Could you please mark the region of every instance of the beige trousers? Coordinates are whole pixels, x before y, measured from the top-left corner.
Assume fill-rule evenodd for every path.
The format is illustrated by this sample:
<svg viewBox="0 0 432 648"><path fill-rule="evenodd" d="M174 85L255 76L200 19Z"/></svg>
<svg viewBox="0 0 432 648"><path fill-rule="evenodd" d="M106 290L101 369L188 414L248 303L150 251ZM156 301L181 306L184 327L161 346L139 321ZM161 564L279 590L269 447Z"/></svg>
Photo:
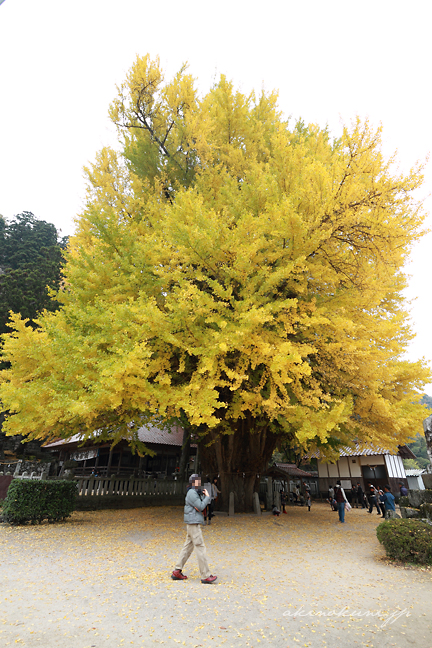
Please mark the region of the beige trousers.
<svg viewBox="0 0 432 648"><path fill-rule="evenodd" d="M187 531L186 539L180 554L180 556L175 568L176 569L182 570L184 566L191 554L194 548L196 552L197 556L201 579L205 579L209 577L211 573L210 572L207 560L206 549L203 538L200 524L190 524L186 525Z"/></svg>

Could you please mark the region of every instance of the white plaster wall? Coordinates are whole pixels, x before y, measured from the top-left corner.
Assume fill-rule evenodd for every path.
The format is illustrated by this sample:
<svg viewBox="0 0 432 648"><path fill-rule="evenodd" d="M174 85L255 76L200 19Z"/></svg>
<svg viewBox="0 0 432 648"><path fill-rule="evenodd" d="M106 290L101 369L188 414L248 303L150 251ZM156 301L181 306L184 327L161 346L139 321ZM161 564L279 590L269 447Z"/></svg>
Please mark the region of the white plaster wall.
<svg viewBox="0 0 432 648"><path fill-rule="evenodd" d="M360 461L361 461L361 465L368 465L372 466L381 465L385 464L384 456L382 455L374 455L370 456L363 456L359 457Z"/></svg>
<svg viewBox="0 0 432 648"><path fill-rule="evenodd" d="M322 463L318 461L318 474L320 478L328 478L328 464Z"/></svg>
<svg viewBox="0 0 432 648"><path fill-rule="evenodd" d="M352 478L359 478L362 476L360 462L358 457L354 457L356 458L351 458L347 461L349 461L349 466Z"/></svg>
<svg viewBox="0 0 432 648"><path fill-rule="evenodd" d="M424 490L425 488L423 481L421 476L415 477L411 477L407 476L408 486L409 490Z"/></svg>
<svg viewBox="0 0 432 648"><path fill-rule="evenodd" d="M328 469L329 477L332 478L338 478L339 476L337 464L328 464Z"/></svg>
<svg viewBox="0 0 432 648"><path fill-rule="evenodd" d="M339 469L339 473L341 478L348 479L350 478L350 475L348 463L348 459L345 457L341 457L338 461Z"/></svg>

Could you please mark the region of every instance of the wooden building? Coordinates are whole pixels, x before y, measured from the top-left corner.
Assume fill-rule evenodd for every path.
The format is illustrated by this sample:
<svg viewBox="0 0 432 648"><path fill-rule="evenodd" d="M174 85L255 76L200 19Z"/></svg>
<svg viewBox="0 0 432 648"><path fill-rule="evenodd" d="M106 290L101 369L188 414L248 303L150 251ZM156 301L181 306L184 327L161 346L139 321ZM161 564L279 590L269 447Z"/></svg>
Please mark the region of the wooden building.
<svg viewBox="0 0 432 648"><path fill-rule="evenodd" d="M83 444L80 435L76 435L67 440L61 440L50 443L45 446L51 453L57 455L61 472L63 472L65 462L75 461L75 475L80 476L88 476L93 472L102 477L114 475L143 477L152 476L163 478L174 476L179 467L183 440L183 428L175 426L169 430L163 430L150 426L143 426L138 431L138 437L147 447L156 452L154 456L146 455L142 457L132 453L127 440L122 440L112 449L110 442L98 443L95 439L87 441ZM193 472L197 449L195 444L191 444L189 460L190 471Z"/></svg>
<svg viewBox="0 0 432 648"><path fill-rule="evenodd" d="M309 485L312 495L318 495L318 474L314 472L306 471L296 466L296 464L282 463L276 463L268 469L265 474L265 477L272 477L274 482L278 482L285 483L285 490L292 493L296 486L299 486L301 491L304 483Z"/></svg>
<svg viewBox="0 0 432 648"><path fill-rule="evenodd" d="M322 495L326 495L330 486L335 486L337 480L341 480L341 486L349 492L354 484L360 483L363 489L366 490L367 484L371 482L374 486L382 488L388 484L394 494L399 493L399 486L402 482L408 489L408 483L402 459L417 458L407 446L400 446L397 455L386 449L361 446L356 444L354 448L345 447L340 450L340 459L333 463L327 463L318 451L307 456L311 459L316 458L317 462L319 481L319 489Z"/></svg>

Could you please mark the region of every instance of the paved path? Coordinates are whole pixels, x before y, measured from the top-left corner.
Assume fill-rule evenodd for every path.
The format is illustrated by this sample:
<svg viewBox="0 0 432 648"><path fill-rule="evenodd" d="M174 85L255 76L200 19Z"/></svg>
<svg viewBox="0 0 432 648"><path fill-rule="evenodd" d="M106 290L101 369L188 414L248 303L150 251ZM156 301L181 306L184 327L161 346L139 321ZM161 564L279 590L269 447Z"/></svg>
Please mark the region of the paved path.
<svg viewBox="0 0 432 648"><path fill-rule="evenodd" d="M189 580L175 583L169 577L184 539L181 507L76 513L66 524L13 528L0 524L0 596L0 647L13 646L52 648L108 648L132 646L197 646L350 648L359 647L432 648L432 569L397 567L388 561L374 534L379 517L355 509L347 515L347 523L341 526L327 505L315 503L310 514L306 508L288 507L288 514L276 519L269 515L218 516L212 526L204 529L211 568L219 577L216 585L206 586L200 583L196 559L192 556L186 570Z"/></svg>

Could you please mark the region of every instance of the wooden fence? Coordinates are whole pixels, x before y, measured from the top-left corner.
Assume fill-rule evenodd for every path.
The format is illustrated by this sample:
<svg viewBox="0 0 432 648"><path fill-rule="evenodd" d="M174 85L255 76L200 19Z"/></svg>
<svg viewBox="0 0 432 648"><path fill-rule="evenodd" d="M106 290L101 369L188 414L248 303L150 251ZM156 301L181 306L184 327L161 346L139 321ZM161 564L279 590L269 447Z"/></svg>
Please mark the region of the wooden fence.
<svg viewBox="0 0 432 648"><path fill-rule="evenodd" d="M110 508L129 508L142 506L175 505L183 504L188 484L187 482L171 480L128 478L114 477L79 477L75 478L78 488L77 509Z"/></svg>

